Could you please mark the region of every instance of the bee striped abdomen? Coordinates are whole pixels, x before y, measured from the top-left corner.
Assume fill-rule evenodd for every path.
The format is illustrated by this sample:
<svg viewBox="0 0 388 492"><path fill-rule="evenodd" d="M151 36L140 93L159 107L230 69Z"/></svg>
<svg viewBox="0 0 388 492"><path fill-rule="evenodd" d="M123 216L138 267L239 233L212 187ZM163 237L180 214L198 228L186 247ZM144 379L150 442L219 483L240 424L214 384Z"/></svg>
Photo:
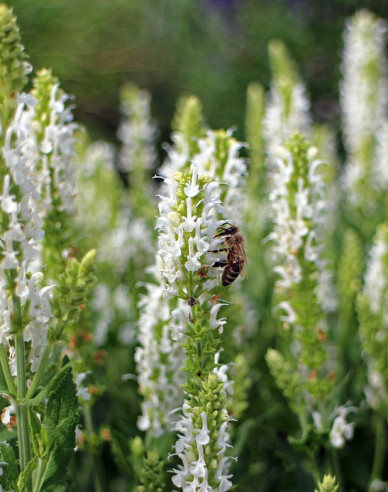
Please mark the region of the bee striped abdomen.
<svg viewBox="0 0 388 492"><path fill-rule="evenodd" d="M238 277L241 273L244 267L244 261L241 261L241 259L235 255L230 253L228 256L228 263L225 267L222 274L221 281L223 286L227 286L234 282Z"/></svg>
<svg viewBox="0 0 388 492"><path fill-rule="evenodd" d="M246 245L243 237L239 232L238 227L231 225L228 227L220 227L221 233L216 234L215 238L220 237L224 237L224 243L225 247L222 251L227 251L227 256L226 260L217 260L213 266L219 267L223 266L224 268L221 278L221 282L223 286L227 286L234 282L243 271L246 264L246 258L244 246Z"/></svg>

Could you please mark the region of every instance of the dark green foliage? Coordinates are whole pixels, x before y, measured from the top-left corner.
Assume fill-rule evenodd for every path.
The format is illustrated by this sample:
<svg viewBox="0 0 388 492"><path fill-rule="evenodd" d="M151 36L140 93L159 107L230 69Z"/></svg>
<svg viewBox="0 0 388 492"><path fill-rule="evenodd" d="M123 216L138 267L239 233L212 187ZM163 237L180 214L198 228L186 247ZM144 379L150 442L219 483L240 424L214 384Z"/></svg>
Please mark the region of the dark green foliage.
<svg viewBox="0 0 388 492"><path fill-rule="evenodd" d="M12 489L17 489L17 482L19 473L15 455L14 451L12 447L9 443L4 442L0 442L0 458L1 466L3 473L0 477L0 483L3 488L7 490Z"/></svg>
<svg viewBox="0 0 388 492"><path fill-rule="evenodd" d="M79 420L78 409L78 400L76 394L76 387L73 381L71 367L66 365L54 378L49 385L47 408L41 427L39 440L41 446L40 461L37 473L36 482L39 486L38 490L51 491L55 491L66 490L66 486L67 468L75 447L75 428Z"/></svg>

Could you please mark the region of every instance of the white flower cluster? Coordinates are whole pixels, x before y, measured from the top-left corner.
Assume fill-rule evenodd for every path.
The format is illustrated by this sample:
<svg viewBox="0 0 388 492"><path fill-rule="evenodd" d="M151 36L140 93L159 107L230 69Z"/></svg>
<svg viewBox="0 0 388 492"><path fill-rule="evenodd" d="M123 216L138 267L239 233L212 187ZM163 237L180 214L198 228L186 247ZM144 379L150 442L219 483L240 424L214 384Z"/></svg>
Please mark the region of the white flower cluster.
<svg viewBox="0 0 388 492"><path fill-rule="evenodd" d="M295 164L291 153L282 147L278 149L279 157L274 163L270 176L271 188L269 198L274 225L273 230L265 240L273 242L272 248L273 258L276 264L274 271L279 277L276 283L276 289L287 290L302 280L302 268L298 259L298 253L303 248L305 260L315 263L318 271L322 271L324 266L320 253L320 229L324 221L324 213L327 205L324 195L324 186L320 170L323 161L315 159L316 150L313 146L307 150L308 170L305 177L295 177ZM288 301L282 301L277 308L285 312L280 318L285 322L292 323L296 322L296 315L292 306ZM293 180L296 185L296 192L290 192L290 184Z"/></svg>
<svg viewBox="0 0 388 492"><path fill-rule="evenodd" d="M355 423L347 421L348 414L352 412L354 413L357 412L357 408L347 404L339 407L334 411L332 415L333 421L331 430L329 436L330 441L331 445L335 448L342 448L345 444L347 440L352 440L354 433L354 427Z"/></svg>
<svg viewBox="0 0 388 492"><path fill-rule="evenodd" d="M387 276L385 275L388 256L388 246L386 240L386 228L381 228L378 232L374 243L371 249L365 275L364 287L363 291L367 298L371 309L374 314L380 314L382 311L382 319L386 327L388 327L388 289Z"/></svg>
<svg viewBox="0 0 388 492"><path fill-rule="evenodd" d="M105 239L100 249L101 253L100 257L102 260L111 262L117 272L121 273L125 272L131 260L136 260L141 254L143 258L147 256L151 259L154 249L152 234L143 218L134 218L129 206L124 206L118 213L116 219L116 225Z"/></svg>
<svg viewBox="0 0 388 492"><path fill-rule="evenodd" d="M152 284L147 284L147 295L143 297L140 303L142 310L139 322L138 346L135 355L137 366L139 390L144 397L142 405L142 415L138 421L139 428L144 431L150 429L153 436L158 437L164 432L171 429L170 424L179 417L172 411L182 405L183 395L181 388L185 378L184 373L180 370L182 366L184 355L182 347L178 344L173 342L171 337L170 316L170 307L167 301L163 297L163 291L160 285Z"/></svg>
<svg viewBox="0 0 388 492"><path fill-rule="evenodd" d="M310 103L306 94L306 90L302 82L298 81L291 88L291 96L290 101L287 101L276 87L272 86L270 94L267 102L264 120L264 133L268 155L271 161L276 156L278 149L289 136L298 131L306 135L310 134L311 119L309 114L310 108Z"/></svg>
<svg viewBox="0 0 388 492"><path fill-rule="evenodd" d="M351 441L354 435L354 430L355 422L348 422L347 419L349 413L357 413L357 407L351 406L349 402L344 405L339 406L331 413L329 426L330 426L329 438L332 447L339 449L345 446L346 440ZM312 414L313 421L316 429L319 433L325 432L321 413L315 410Z"/></svg>
<svg viewBox="0 0 388 492"><path fill-rule="evenodd" d="M387 305L388 299L388 272L387 268L388 260L388 226L385 223L378 228L374 243L370 251L369 258L365 274L363 292L368 303L370 310L376 318L378 328L372 335L364 331L369 329L367 327L363 330L361 338L364 343L368 343L364 338L373 338L373 342L384 347L388 339L388 309ZM383 405L387 405L388 399L388 387L386 379L379 368L381 361L377 361L366 350L364 354L367 365L368 375L368 383L364 389L367 402L371 408L377 409ZM385 360L384 350L381 348L383 360Z"/></svg>
<svg viewBox="0 0 388 492"><path fill-rule="evenodd" d="M184 175L180 174L174 179L166 178L165 183L167 193L160 198L160 216L157 223L159 230L159 247L158 254L161 259L161 274L167 299L176 296L189 294L186 289L185 282L194 275L199 275L202 268L214 263L214 254L208 251L218 251L220 240L214 239L217 229L225 222L218 218L223 211L220 195L221 191L218 181L211 181L208 174L200 175L197 166L197 161L194 157L190 168L191 176L187 183L180 182ZM209 441L206 412L202 412L201 416L203 424L202 429L195 429L193 425L193 416L188 402L183 404L183 414L176 425L179 433L178 440L175 446L176 453L184 465L174 470L173 483L185 491L194 490L210 491L214 489L208 484L208 469L204 455L204 447ZM180 303L172 312L172 337L177 340L185 340L188 323L192 318L192 306L188 302ZM224 455L228 439L226 421L219 430L217 459L218 465L216 476L220 483L216 490L221 491L228 490L231 485L229 478L223 471L228 459ZM192 294L196 297L195 302L201 304L209 299L208 291L219 283L219 279L211 276L210 268L206 279L202 284L201 294L196 296L195 285ZM216 300L212 304L209 315L209 328L222 332L225 319L217 317L222 304ZM226 368L220 368L215 372L218 380L226 383L225 391L229 387L226 375ZM197 214L198 207L201 206L201 213Z"/></svg>
<svg viewBox="0 0 388 492"><path fill-rule="evenodd" d="M201 189L197 182L198 174L194 161L191 167L191 180L183 189L185 206L177 212L178 202L177 191L179 184L177 180L168 178L164 180L166 187L165 195L160 196L159 209L160 213L156 226L159 230L158 245L158 254L161 259L161 276L167 296L178 296L177 280L183 280L187 274L197 272L205 265L211 265L215 261L205 261L209 250L216 250L222 241L214 239L217 229L225 222L217 217L222 210L222 206L220 198L220 186L218 182L208 180ZM200 192L203 193L203 205L201 215L193 215L193 200ZM204 288L208 289L218 284L218 278L210 279L205 283ZM188 246L188 253L186 257L182 253L182 248ZM190 235L186 245L185 233Z"/></svg>
<svg viewBox="0 0 388 492"><path fill-rule="evenodd" d="M225 216L234 223L241 223L243 211L245 205L242 191L244 186L247 172L247 166L245 160L238 155L244 144L232 138L232 130L225 131L215 131L209 130L204 138L198 140L199 152L193 157L192 161L195 165L199 175L208 175L223 185L220 195L224 205ZM179 172L188 167L189 159L189 148L187 143L180 133L174 133L173 138L174 146L166 146L167 158L160 170L160 175L165 178L172 178L176 172ZM227 147L227 154L225 157L225 162L220 165L217 146L221 140Z"/></svg>
<svg viewBox="0 0 388 492"><path fill-rule="evenodd" d="M50 112L50 119L49 123L46 127L40 149L43 156L43 165L46 170L48 165L53 171L51 187L58 192L60 200L60 209L66 211L69 215L75 212L75 167L73 163L75 152L75 145L74 132L78 125L73 120L72 107L67 104L69 97L67 94L60 91L58 83L51 88L49 108ZM52 193L47 193L45 198L51 205L52 199Z"/></svg>
<svg viewBox="0 0 388 492"><path fill-rule="evenodd" d="M199 152L193 159L199 174L208 174L219 181L224 187L221 193L221 198L223 202L225 215L233 223L241 223L243 213L245 204L242 192L247 172L247 168L245 160L238 155L244 144L232 138L232 131L230 130L223 135L223 132L208 131L206 138L198 140ZM217 141L221 134L228 144L228 148L225 165L221 166L217 158Z"/></svg>
<svg viewBox="0 0 388 492"><path fill-rule="evenodd" d="M365 138L376 134L386 111L387 97L386 81L384 77L386 69L385 53L386 23L381 19L377 19L370 13L366 11L359 11L347 24L344 36L344 47L342 71L344 79L341 89L344 136L347 151L353 153Z"/></svg>
<svg viewBox="0 0 388 492"><path fill-rule="evenodd" d="M124 88L123 93L123 99L121 105L121 110L124 118L118 130L118 137L122 144L118 166L121 171L126 172L130 171L140 162L144 169L152 169L156 160L156 155L153 143L156 137L157 132L156 128L151 119L150 112L150 103L151 97L148 91L137 89L134 85L133 87Z"/></svg>
<svg viewBox="0 0 388 492"><path fill-rule="evenodd" d="M386 158L384 151L387 145L387 105L388 101L387 80L387 64L385 54L385 46L387 26L383 20L375 18L371 13L361 10L348 22L344 37L345 44L343 58L343 82L341 88L341 105L344 133L344 143L349 156L344 178L346 187L350 192L350 199L352 203L357 203L360 199L356 185L363 180L367 179L369 185L377 190L388 183L387 173L385 168ZM373 148L377 142L377 149Z"/></svg>
<svg viewBox="0 0 388 492"><path fill-rule="evenodd" d="M4 144L2 151L7 172L3 180L3 192L1 198L4 228L1 237L3 258L0 265L0 273L1 293L0 326L2 341L6 346L12 337L11 320L14 316L15 305L8 299L7 288L9 284L8 277L11 271L15 272L16 294L22 306L30 299L30 311L33 320L27 330L27 338L33 341L31 354L32 368L36 370L37 356L41 355L46 339L49 319L51 313L47 297L48 293L47 288L40 290L38 284L42 279L43 275L38 271L39 265L39 253L38 249L39 241L44 237L41 200L42 187L44 186L42 173L39 172L39 157L30 120L25 110L26 104L34 104L34 100L21 95L14 119L7 129ZM9 347L9 352L12 370L16 371L13 347Z"/></svg>
<svg viewBox="0 0 388 492"><path fill-rule="evenodd" d="M216 488L211 487L208 482L208 471L205 459L204 448L210 441L208 425L208 418L205 412L201 412L202 427L199 429L194 428L193 423L193 419L189 405L185 404L183 407L183 415L180 421L175 425L178 432L178 439L175 445L176 455L182 460L183 466L173 470L174 474L172 480L174 485L180 488L185 492L191 492L195 491L206 492L225 492L232 487L231 479L233 475L226 475L225 471L227 464L229 458L224 456L226 448L231 446L229 443L229 435L227 431L228 425L228 419L222 424L218 434L217 445L219 449L218 455L222 456L218 463L217 469L215 474L219 484ZM196 448L198 459L193 461L193 453L192 448Z"/></svg>
<svg viewBox="0 0 388 492"><path fill-rule="evenodd" d="M51 315L49 300L50 287L39 287L44 275L41 273L40 242L44 236L44 219L51 201L47 199L47 189L50 185L50 175L45 154L51 153L50 166L54 166L54 181L64 206L68 211L73 210L71 199L74 191L69 182L73 139L72 134L74 127L69 123L71 115L62 102L56 101L54 90L52 96L53 112L56 116L50 123L43 145L39 144L34 123L34 107L37 101L28 94L18 95L18 105L13 119L6 130L2 152L5 165L1 201L3 230L1 234L2 260L0 264L0 283L1 287L0 302L0 332L3 342L7 346L11 337L11 320L14 316L15 305L8 297L7 291L11 277L16 285L15 293L22 307L29 301L29 309L30 321L24 332L25 341L31 341L31 348L29 356L32 371L36 371L41 356L47 341L48 326ZM9 353L12 371L16 372L14 347L9 345Z"/></svg>

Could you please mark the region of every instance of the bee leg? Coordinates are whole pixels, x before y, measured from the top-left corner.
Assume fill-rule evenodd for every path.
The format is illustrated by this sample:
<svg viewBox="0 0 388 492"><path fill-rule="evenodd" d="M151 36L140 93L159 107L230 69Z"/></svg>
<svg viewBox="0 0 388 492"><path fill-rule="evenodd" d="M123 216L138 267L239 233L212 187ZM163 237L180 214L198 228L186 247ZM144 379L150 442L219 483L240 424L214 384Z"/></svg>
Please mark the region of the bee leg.
<svg viewBox="0 0 388 492"><path fill-rule="evenodd" d="M215 262L212 266L213 267L224 267L229 263L226 261L219 261Z"/></svg>
<svg viewBox="0 0 388 492"><path fill-rule="evenodd" d="M208 250L209 253L214 253L223 252L227 251L227 248L220 248L222 249L212 250Z"/></svg>

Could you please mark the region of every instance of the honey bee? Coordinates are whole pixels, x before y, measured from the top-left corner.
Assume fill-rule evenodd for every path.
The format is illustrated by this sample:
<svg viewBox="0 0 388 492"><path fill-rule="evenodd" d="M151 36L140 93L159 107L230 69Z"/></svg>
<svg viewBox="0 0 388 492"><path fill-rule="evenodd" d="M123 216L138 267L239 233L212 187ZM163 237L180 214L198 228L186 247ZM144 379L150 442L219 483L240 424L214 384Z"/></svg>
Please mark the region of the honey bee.
<svg viewBox="0 0 388 492"><path fill-rule="evenodd" d="M216 267L224 267L221 278L221 282L223 286L227 286L234 282L242 272L247 262L245 250L245 239L241 234L237 226L229 224L229 227L220 227L221 232L215 235L215 238L223 236L225 248L218 250L219 251L226 251L227 255L226 260L216 262L211 266Z"/></svg>

